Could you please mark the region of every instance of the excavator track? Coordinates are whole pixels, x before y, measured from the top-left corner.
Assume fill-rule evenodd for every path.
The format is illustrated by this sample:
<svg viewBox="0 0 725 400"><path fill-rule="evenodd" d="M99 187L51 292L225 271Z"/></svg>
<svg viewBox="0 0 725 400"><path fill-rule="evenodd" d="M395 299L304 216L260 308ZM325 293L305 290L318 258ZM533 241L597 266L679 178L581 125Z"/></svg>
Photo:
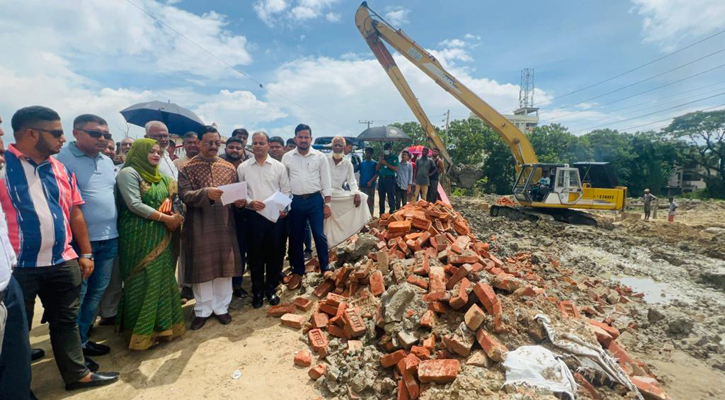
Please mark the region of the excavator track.
<svg viewBox="0 0 725 400"><path fill-rule="evenodd" d="M587 213L569 209L532 208L516 207L500 205L490 205L490 215L496 217L500 216L508 218L515 221L526 220L534 222L541 220L555 220L561 222L577 225L597 226L598 222L596 218Z"/></svg>

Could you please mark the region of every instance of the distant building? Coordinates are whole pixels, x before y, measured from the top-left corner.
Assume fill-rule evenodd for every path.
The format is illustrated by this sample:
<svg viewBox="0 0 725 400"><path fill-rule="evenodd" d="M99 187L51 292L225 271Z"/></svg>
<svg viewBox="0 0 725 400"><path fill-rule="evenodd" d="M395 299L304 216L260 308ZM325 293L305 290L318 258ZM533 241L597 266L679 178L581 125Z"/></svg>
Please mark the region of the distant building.
<svg viewBox="0 0 725 400"><path fill-rule="evenodd" d="M540 108L534 107L526 107L515 110L513 114L504 114L503 116L509 120L513 124L521 131L525 133L532 131L534 127L538 126L539 118L538 112ZM468 118L481 119L472 112Z"/></svg>
<svg viewBox="0 0 725 400"><path fill-rule="evenodd" d="M678 193L689 193L701 190L707 187L705 182L702 177L705 173L705 169L701 167L686 167L676 166L668 182L667 187L671 192Z"/></svg>

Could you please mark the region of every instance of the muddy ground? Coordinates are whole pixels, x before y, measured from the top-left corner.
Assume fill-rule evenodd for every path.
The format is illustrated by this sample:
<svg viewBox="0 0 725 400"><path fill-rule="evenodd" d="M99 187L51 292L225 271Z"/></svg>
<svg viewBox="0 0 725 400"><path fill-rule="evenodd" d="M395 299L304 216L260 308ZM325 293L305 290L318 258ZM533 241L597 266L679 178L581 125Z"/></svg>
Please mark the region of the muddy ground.
<svg viewBox="0 0 725 400"><path fill-rule="evenodd" d="M667 210L661 209L657 220L641 221L637 204L632 204L633 215L621 222L616 222L607 229L548 222L513 221L489 216L485 204L497 201L493 195L484 199L458 198L453 200L454 207L464 214L479 238L494 237L501 255L512 255L522 251L560 259L561 267L572 269L575 279L585 278L623 284L645 294L643 301L623 305L624 316L619 322L624 333L621 339L633 355L648 364L673 399L725 399L725 387L721 383L725 377L725 246L725 202L681 201L675 224L666 222ZM635 322L636 328L627 329L628 322ZM612 218L603 213L602 218Z"/></svg>

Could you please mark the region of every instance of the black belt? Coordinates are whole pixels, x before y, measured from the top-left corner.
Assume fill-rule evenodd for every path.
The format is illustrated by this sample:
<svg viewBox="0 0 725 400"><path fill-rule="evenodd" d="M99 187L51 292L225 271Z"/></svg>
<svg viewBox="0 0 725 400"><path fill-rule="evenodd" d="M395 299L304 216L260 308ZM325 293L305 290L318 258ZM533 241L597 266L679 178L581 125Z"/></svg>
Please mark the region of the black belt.
<svg viewBox="0 0 725 400"><path fill-rule="evenodd" d="M321 195L320 194L319 190L318 192L315 192L307 194L297 195L292 195L295 197L305 200L313 196Z"/></svg>
<svg viewBox="0 0 725 400"><path fill-rule="evenodd" d="M379 176L379 179L395 179L395 176Z"/></svg>

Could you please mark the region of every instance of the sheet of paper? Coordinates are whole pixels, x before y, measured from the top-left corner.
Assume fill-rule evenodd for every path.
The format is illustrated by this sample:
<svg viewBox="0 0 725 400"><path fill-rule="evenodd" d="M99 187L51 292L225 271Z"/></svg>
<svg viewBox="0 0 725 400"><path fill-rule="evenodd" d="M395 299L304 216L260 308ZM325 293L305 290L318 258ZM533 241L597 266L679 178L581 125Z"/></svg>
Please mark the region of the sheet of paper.
<svg viewBox="0 0 725 400"><path fill-rule="evenodd" d="M278 191L263 201L265 205L264 209L258 212L263 216L272 222L276 222L279 218L279 214L290 204L292 200L287 196Z"/></svg>
<svg viewBox="0 0 725 400"><path fill-rule="evenodd" d="M221 199L223 205L231 204L238 200L247 199L247 182L239 182L220 186L217 188L223 191Z"/></svg>

